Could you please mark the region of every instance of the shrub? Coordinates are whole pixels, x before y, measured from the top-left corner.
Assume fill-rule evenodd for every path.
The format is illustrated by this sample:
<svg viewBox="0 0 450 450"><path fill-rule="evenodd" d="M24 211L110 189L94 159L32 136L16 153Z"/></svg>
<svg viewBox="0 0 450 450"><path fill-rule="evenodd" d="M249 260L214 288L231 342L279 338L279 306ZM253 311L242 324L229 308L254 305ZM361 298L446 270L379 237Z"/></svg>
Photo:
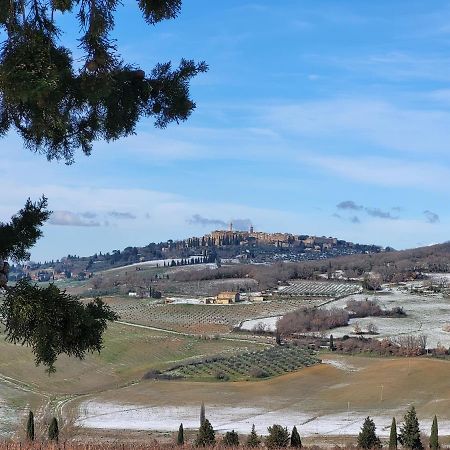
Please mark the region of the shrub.
<svg viewBox="0 0 450 450"><path fill-rule="evenodd" d="M287 447L290 439L290 435L287 429L278 424L274 424L274 425L268 428L269 435L266 438L265 442L268 449L281 448Z"/></svg>

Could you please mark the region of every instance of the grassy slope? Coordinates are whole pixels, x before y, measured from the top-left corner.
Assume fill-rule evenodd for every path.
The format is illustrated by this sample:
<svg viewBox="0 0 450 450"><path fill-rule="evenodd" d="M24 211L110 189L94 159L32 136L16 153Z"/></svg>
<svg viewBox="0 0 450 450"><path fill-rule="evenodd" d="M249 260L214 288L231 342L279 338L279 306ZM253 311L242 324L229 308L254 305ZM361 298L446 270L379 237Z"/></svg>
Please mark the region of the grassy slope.
<svg viewBox="0 0 450 450"><path fill-rule="evenodd" d="M58 360L56 374L49 377L45 372L43 367L34 367L32 354L28 348L6 343L0 334L0 374L17 379L28 384L36 389L54 394L76 394L113 388L140 379L146 371L152 368L162 368L173 362L195 356L217 354L223 352L235 351L258 348L254 344L219 340L203 340L198 338L175 335L117 324L112 324L105 335L105 347L100 354L89 355L82 361L72 358L62 357Z"/></svg>
<svg viewBox="0 0 450 450"><path fill-rule="evenodd" d="M155 406L183 404L197 406L202 399L207 399L208 403L232 407L238 405L261 407L270 411L285 409L316 414L346 413L349 401L352 411L373 415L393 415L393 411L403 413L409 404L415 404L420 415L424 417L432 417L435 413L442 419L450 420L450 362L425 358L405 359L385 359L331 355L327 358L336 361L342 368L324 364L316 366L265 381L222 383L201 383L178 381L144 382L126 389L111 391L95 397L97 400L118 403L122 402ZM384 386L383 401L380 401L380 385Z"/></svg>

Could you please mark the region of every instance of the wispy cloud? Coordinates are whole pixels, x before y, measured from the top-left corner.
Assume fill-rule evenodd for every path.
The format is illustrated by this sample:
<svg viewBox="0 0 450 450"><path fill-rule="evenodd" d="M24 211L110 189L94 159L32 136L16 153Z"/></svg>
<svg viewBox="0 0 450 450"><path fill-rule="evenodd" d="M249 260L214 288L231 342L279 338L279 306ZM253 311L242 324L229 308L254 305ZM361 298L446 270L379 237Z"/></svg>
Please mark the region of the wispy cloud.
<svg viewBox="0 0 450 450"><path fill-rule="evenodd" d="M440 218L439 215L429 210L425 210L423 213L428 223L433 224L440 222Z"/></svg>
<svg viewBox="0 0 450 450"><path fill-rule="evenodd" d="M361 205L356 204L354 201L350 200L340 202L336 207L339 209L346 210L359 210L363 209L363 206Z"/></svg>
<svg viewBox="0 0 450 450"><path fill-rule="evenodd" d="M192 217L187 220L188 223L192 225L211 226L224 226L222 227L228 226L226 222L220 219L216 219L204 217L199 214L194 214Z"/></svg>
<svg viewBox="0 0 450 450"><path fill-rule="evenodd" d="M82 214L66 211L58 210L60 211L54 211L49 219L49 223L53 225L65 226L88 227L96 227L101 226L99 222L91 220L86 220Z"/></svg>
<svg viewBox="0 0 450 450"><path fill-rule="evenodd" d="M398 216L394 216L388 211L381 210L380 208L365 208L366 213L371 216L374 217L384 219L394 220L398 220Z"/></svg>
<svg viewBox="0 0 450 450"><path fill-rule="evenodd" d="M121 219L132 220L136 219L136 215L133 214L129 212L113 211L111 211L107 213L108 215L109 216L116 219Z"/></svg>

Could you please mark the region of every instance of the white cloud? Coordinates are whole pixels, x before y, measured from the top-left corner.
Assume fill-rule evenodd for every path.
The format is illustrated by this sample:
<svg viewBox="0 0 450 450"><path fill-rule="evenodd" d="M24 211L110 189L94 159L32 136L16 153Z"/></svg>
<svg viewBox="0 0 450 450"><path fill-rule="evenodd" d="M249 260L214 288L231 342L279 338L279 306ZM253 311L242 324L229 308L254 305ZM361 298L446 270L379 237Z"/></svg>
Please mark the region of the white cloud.
<svg viewBox="0 0 450 450"><path fill-rule="evenodd" d="M91 220L87 220L82 216L84 215L68 211L58 210L52 212L49 220L49 224L54 225L65 226L88 227L97 227L101 224L97 221Z"/></svg>
<svg viewBox="0 0 450 450"><path fill-rule="evenodd" d="M421 162L409 162L402 159L369 157L311 156L298 157L299 162L305 163L329 173L334 174L351 181L372 185L392 187L409 187L419 189L426 189L447 192L450 187L450 169L441 165Z"/></svg>
<svg viewBox="0 0 450 450"><path fill-rule="evenodd" d="M374 145L381 146L386 149L410 153L425 154L443 154L448 155L448 142L450 142L450 112L442 110L420 110L401 108L386 102L368 99L335 99L327 101L318 101L287 105L273 106L267 109L265 118L268 123L275 124L278 129L297 134L300 137L332 138L341 146L343 141L351 142L356 139Z"/></svg>

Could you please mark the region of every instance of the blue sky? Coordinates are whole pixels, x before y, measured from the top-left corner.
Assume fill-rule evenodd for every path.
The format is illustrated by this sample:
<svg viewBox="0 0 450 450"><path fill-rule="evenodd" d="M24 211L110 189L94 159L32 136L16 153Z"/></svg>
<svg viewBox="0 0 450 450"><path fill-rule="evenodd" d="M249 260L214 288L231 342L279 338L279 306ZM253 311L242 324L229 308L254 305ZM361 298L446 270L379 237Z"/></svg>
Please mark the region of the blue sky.
<svg viewBox="0 0 450 450"><path fill-rule="evenodd" d="M0 206L0 218L5 220L21 207L28 195L35 199L46 194L54 214L32 254L34 260L58 258L68 253L82 255L163 240L203 234L231 220L244 225L251 222L256 229L332 236L358 242L405 248L448 240L450 187L450 7L447 1L381 0L374 2L355 0L211 1L185 0L180 18L149 27L142 21L134 1L126 0L118 12L115 36L124 59L150 71L156 62L178 61L183 57L208 61L210 71L194 79L191 90L198 107L188 122L157 131L150 120L141 121L136 135L110 144L98 142L89 158L79 153L73 166L51 162L22 148L21 140L12 133L1 141L0 178L10 193ZM69 31L62 39L74 42L75 36ZM64 17L64 24L72 24L72 18Z"/></svg>

